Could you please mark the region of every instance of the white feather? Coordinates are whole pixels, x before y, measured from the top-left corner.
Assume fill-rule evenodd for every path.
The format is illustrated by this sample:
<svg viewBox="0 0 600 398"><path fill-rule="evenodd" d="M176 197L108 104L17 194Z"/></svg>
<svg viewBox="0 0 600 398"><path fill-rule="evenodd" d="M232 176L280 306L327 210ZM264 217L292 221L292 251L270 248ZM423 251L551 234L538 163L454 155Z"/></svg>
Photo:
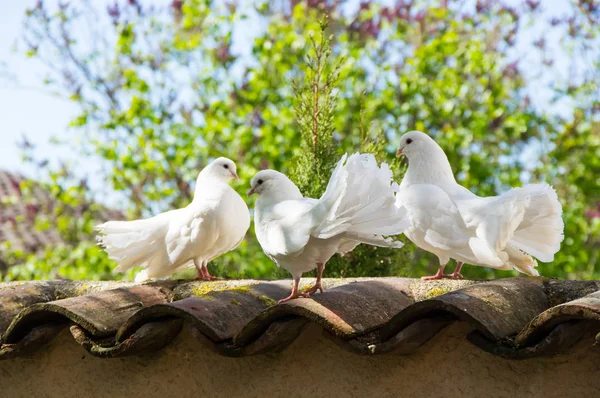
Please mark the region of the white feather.
<svg viewBox="0 0 600 398"><path fill-rule="evenodd" d="M326 263L333 254L351 251L360 243L386 247L401 247L402 243L383 236L401 234L408 225L405 209L396 207L392 173L384 163L380 168L372 155L355 154L348 157L344 155L334 170L325 192L319 200L303 198L299 190L284 174L271 170L260 171L253 179L253 189L260 195L256 203L255 214L255 221L257 237L265 253L278 264L290 272L294 278L299 278L302 273L314 269L318 263Z"/></svg>
<svg viewBox="0 0 600 398"><path fill-rule="evenodd" d="M420 247L437 255L442 265L451 259L471 264L501 269L514 269L530 275L538 275L533 255L543 262L552 261L563 239L562 209L554 190L546 184L534 184L512 189L499 196L480 198L455 182L448 160L442 149L428 136L419 132L410 132L401 137L401 151L409 158L409 167L400 187L397 205L407 208L410 224L406 236Z"/></svg>
<svg viewBox="0 0 600 398"><path fill-rule="evenodd" d="M185 208L169 211L147 219L131 221L110 221L97 226L99 244L105 249L111 259L120 263L114 270L121 272L137 266L145 268L136 277L137 282L152 278L165 278L175 272L196 264L207 262L237 247L244 237L250 223L249 211L244 201L227 183L235 171L235 164L228 159L219 158L204 169L198 177L193 201ZM226 163L229 168L222 168Z"/></svg>

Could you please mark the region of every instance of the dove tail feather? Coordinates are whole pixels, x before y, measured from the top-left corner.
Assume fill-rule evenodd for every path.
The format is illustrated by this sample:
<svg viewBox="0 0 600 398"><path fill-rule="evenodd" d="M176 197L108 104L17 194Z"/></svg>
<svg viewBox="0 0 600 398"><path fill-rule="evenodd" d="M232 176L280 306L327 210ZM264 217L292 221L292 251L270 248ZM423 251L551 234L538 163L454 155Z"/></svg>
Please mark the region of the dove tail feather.
<svg viewBox="0 0 600 398"><path fill-rule="evenodd" d="M510 244L505 248L505 250L509 257L509 265L520 272L532 276L539 276L539 272L535 268L537 267L537 263L535 259L529 255L523 252Z"/></svg>
<svg viewBox="0 0 600 398"><path fill-rule="evenodd" d="M327 210L327 215L316 230L317 238L326 239L342 234L349 240L376 246L393 247L401 247L403 243L384 238L383 235L397 235L403 233L408 226L408 221L406 211L403 207L397 207L392 181L393 174L385 162L379 167L373 155L356 153L348 157L345 155L338 163L332 175L325 193L320 199L321 205Z"/></svg>
<svg viewBox="0 0 600 398"><path fill-rule="evenodd" d="M134 281L135 283L139 283L144 282L149 279L148 272L146 269L144 269L142 270L136 274Z"/></svg>
<svg viewBox="0 0 600 398"><path fill-rule="evenodd" d="M385 238L381 236L376 235L372 235L349 233L344 233L344 238L350 241L356 242L357 244L360 243L368 244L373 246L389 248L401 248L404 244L400 241L396 241L390 238Z"/></svg>
<svg viewBox="0 0 600 398"><path fill-rule="evenodd" d="M162 230L155 225L157 224L152 225L145 220L137 220L133 221L110 221L95 227L95 230L99 232L97 239L98 244L108 253L109 258L119 263L114 271L123 272L134 267L145 264L151 261L160 246L153 244Z"/></svg>
<svg viewBox="0 0 600 398"><path fill-rule="evenodd" d="M555 254L559 251L561 242L564 238L564 223L562 217L562 208L556 193L552 187L546 184L532 184L522 188L529 198L529 203L525 210L523 220L516 229L507 247L513 248L509 254L511 261L515 258L517 263L525 260L514 254L514 249L535 257L544 262L552 262Z"/></svg>

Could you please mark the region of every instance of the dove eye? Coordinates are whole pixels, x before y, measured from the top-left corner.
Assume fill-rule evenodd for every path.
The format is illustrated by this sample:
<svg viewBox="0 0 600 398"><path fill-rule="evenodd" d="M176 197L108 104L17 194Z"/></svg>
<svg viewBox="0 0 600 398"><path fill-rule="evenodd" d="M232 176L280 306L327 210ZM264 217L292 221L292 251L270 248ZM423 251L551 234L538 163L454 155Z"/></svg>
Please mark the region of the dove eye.
<svg viewBox="0 0 600 398"><path fill-rule="evenodd" d="M411 144L412 142L412 138L411 140L410 138L406 140L407 145L408 144Z"/></svg>
<svg viewBox="0 0 600 398"><path fill-rule="evenodd" d="M260 178L257 182L259 185L263 183L263 180L261 179Z"/></svg>
<svg viewBox="0 0 600 398"><path fill-rule="evenodd" d="M226 169L230 168L229 167L229 165L225 164L223 167Z"/></svg>

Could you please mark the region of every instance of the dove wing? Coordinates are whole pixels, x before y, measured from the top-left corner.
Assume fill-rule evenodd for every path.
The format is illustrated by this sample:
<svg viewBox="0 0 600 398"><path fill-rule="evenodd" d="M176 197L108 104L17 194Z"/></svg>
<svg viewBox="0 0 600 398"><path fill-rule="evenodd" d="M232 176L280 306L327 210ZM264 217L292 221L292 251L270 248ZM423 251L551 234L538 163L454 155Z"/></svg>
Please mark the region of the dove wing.
<svg viewBox="0 0 600 398"><path fill-rule="evenodd" d="M219 237L219 233L214 212L210 211L195 210L186 212L181 216L171 221L165 240L166 247L166 251L170 264L176 264L184 260L196 257L213 246Z"/></svg>
<svg viewBox="0 0 600 398"><path fill-rule="evenodd" d="M457 207L450 197L440 188L431 184L413 184L399 193L398 198L399 205L404 206L412 223L411 229L417 229L424 232L426 242L436 248L447 251L451 250L455 251L468 246L468 241L471 235L466 226Z"/></svg>
<svg viewBox="0 0 600 398"><path fill-rule="evenodd" d="M317 200L305 198L300 200L288 200L280 202L269 208L267 213L263 217L261 223L263 231L264 242L260 242L268 255L273 256L277 256L293 254L302 250L308 242L313 231L318 224L315 209L318 202Z"/></svg>
<svg viewBox="0 0 600 398"><path fill-rule="evenodd" d="M506 259L500 257L499 252L494 250L495 239L498 233L494 228L495 220L493 215L484 220L485 211L498 212L492 208L498 204L473 195L469 198L455 200L445 190L438 186L430 184L414 184L401 192L401 201L407 210L412 222L411 229L423 231L425 242L435 248L444 252L450 258L458 258L468 263L483 264L495 268L499 268L504 266Z"/></svg>

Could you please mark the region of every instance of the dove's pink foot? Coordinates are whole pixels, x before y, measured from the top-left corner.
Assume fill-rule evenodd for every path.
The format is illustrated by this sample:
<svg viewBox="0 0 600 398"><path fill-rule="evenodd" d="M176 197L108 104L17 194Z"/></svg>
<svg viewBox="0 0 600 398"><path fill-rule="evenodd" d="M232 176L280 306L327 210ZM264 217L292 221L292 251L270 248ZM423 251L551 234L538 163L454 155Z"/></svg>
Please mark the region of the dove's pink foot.
<svg viewBox="0 0 600 398"><path fill-rule="evenodd" d="M309 298L310 296L318 291L323 292L321 281L324 268L324 264L322 263L318 263L317 266L317 278L315 284L310 288L301 294L304 297Z"/></svg>
<svg viewBox="0 0 600 398"><path fill-rule="evenodd" d="M462 279L463 277L461 273L460 272L463 265L463 263L461 262L457 262L457 266L453 273L446 276L450 277L448 278L457 279Z"/></svg>
<svg viewBox="0 0 600 398"><path fill-rule="evenodd" d="M463 277L460 271L462 267L463 263L461 262L457 262L457 266L455 270L452 274L444 274L443 271L445 267L445 265L439 267L437 272L435 275L431 276L427 276L420 278L423 280L428 280L451 279L462 279Z"/></svg>
<svg viewBox="0 0 600 398"><path fill-rule="evenodd" d="M198 275L195 279L195 280L210 281L205 272L204 273L205 268L201 267L197 269L198 271Z"/></svg>
<svg viewBox="0 0 600 398"><path fill-rule="evenodd" d="M300 278L294 278L294 283L291 294L286 298L282 299L278 301L278 305L286 302L300 297L300 295L298 291L298 287L300 280Z"/></svg>
<svg viewBox="0 0 600 398"><path fill-rule="evenodd" d="M204 273L207 279L207 280L212 281L217 280L221 280L222 278L217 277L210 275L210 274L207 267L204 267Z"/></svg>
<svg viewBox="0 0 600 398"><path fill-rule="evenodd" d="M318 282L316 282L311 288L307 290L302 293L301 294L302 297L309 298L310 296L318 291L319 291L322 293L323 293L323 289L320 281Z"/></svg>
<svg viewBox="0 0 600 398"><path fill-rule="evenodd" d="M454 273L450 274L444 274L440 275L437 273L434 275L421 277L422 280L430 280L451 279L461 279L463 278L462 274L458 273L459 274Z"/></svg>
<svg viewBox="0 0 600 398"><path fill-rule="evenodd" d="M206 268L205 266L205 262L201 260L195 259L193 262L198 272L198 276L194 279L196 280L209 281L209 277L210 275L207 276L207 272L205 272Z"/></svg>
<svg viewBox="0 0 600 398"><path fill-rule="evenodd" d="M424 280L437 280L442 279L446 277L446 275L444 275L442 269L438 269L438 271L435 275L429 276L425 276L420 279Z"/></svg>
<svg viewBox="0 0 600 398"><path fill-rule="evenodd" d="M291 292L293 293L289 296L285 298L278 301L278 304L281 304L297 298L301 297L299 293L297 292L295 293Z"/></svg>

